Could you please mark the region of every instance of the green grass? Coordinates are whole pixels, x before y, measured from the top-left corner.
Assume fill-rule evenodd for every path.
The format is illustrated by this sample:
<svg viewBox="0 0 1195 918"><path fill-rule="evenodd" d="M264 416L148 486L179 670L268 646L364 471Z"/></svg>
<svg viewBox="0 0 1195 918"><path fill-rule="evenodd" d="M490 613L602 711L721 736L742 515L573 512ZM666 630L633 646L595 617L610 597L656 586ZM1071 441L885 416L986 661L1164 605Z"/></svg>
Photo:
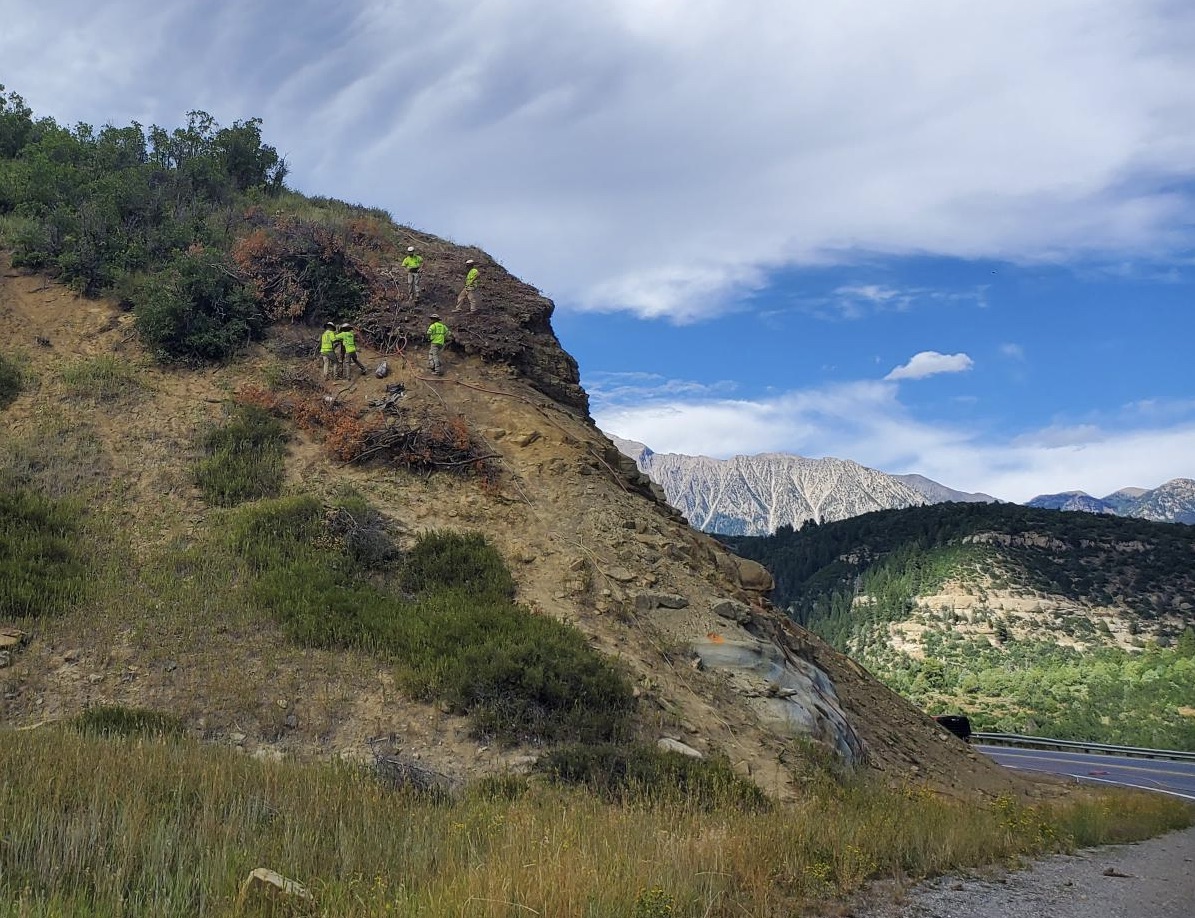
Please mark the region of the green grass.
<svg viewBox="0 0 1195 918"><path fill-rule="evenodd" d="M203 439L204 458L195 465L195 479L206 501L214 506L231 507L248 501L277 496L281 488L287 434L283 425L257 406L238 406L232 418L226 423L208 432Z"/></svg>
<svg viewBox="0 0 1195 918"><path fill-rule="evenodd" d="M108 737L133 737L137 736L160 737L181 737L186 730L181 718L171 714L142 708L129 708L121 706L100 706L87 709L72 719L71 724L82 733Z"/></svg>
<svg viewBox="0 0 1195 918"><path fill-rule="evenodd" d="M356 766L257 761L229 750L142 736L107 738L47 727L17 735L0 733L0 916L204 916L288 914L504 918L531 914L565 916L669 915L686 918L806 914L878 877L927 875L1094 844L1136 840L1190 824L1192 811L1158 795L1094 792L1052 805L1026 806L1005 797L985 806L858 782L760 812L732 805L694 806L680 799L629 798L613 804L587 792L531 782L514 793L476 792L448 801L389 791L366 770ZM238 909L238 887L252 869L265 866L307 886L316 899L309 911L250 898Z"/></svg>
<svg viewBox="0 0 1195 918"><path fill-rule="evenodd" d="M22 375L17 365L0 354L0 409L4 409L13 402L23 389Z"/></svg>
<svg viewBox="0 0 1195 918"><path fill-rule="evenodd" d="M697 808L731 808L754 812L769 810L769 800L755 783L736 774L726 761L718 759L699 759L642 745L576 744L551 750L537 762L537 769L563 784L580 785L609 801L627 803L644 800L681 802Z"/></svg>
<svg viewBox="0 0 1195 918"><path fill-rule="evenodd" d="M0 610L5 616L40 617L59 613L78 605L90 593L95 566L88 550L83 506L75 500L57 500L23 488L3 487L0 491Z"/></svg>
<svg viewBox="0 0 1195 918"><path fill-rule="evenodd" d="M76 362L63 369L61 375L69 394L99 402L108 402L125 400L142 390L143 386L138 377L137 370L126 361L111 355L105 355Z"/></svg>

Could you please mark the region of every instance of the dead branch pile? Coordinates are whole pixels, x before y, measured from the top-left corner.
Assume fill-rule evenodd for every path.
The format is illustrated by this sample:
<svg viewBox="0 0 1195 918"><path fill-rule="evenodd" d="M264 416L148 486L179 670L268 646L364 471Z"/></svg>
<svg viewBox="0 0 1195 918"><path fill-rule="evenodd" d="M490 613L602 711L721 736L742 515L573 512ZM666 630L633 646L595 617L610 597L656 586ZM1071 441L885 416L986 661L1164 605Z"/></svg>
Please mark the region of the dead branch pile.
<svg viewBox="0 0 1195 918"><path fill-rule="evenodd" d="M459 782L449 776L426 767L402 759L378 737L366 740L373 754L374 772L381 781L392 788L410 790L418 792L449 796L459 788Z"/></svg>
<svg viewBox="0 0 1195 918"><path fill-rule="evenodd" d="M424 471L448 471L460 473L471 471L487 476L492 473L487 461L497 458L497 454L485 453L477 447L459 422L436 422L411 426L393 420L387 425L365 433L361 450L351 461L362 462L384 458L413 470Z"/></svg>

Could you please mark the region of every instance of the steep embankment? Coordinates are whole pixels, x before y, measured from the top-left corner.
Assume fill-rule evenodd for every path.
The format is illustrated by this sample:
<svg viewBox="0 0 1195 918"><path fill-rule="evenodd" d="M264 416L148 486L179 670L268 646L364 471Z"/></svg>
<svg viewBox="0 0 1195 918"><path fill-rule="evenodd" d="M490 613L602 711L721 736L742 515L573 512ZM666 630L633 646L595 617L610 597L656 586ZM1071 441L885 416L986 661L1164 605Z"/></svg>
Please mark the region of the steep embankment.
<svg viewBox="0 0 1195 918"><path fill-rule="evenodd" d="M387 329L366 325L364 356L371 366L386 352L392 375L321 387L313 354L316 331L303 325L279 326L242 360L210 369L167 369L153 362L139 344L129 315L107 300L88 300L0 261L0 324L17 331L25 389L1 415L0 461L57 494L84 494L117 535L106 549L119 555L128 589L117 604L15 623L31 632L27 644L0 673L0 719L27 728L102 703L152 707L180 714L194 733L262 755L362 756L369 736L387 736L401 754L449 774L470 775L520 764L531 749L499 749L471 739L462 720L402 695L386 667L364 652L302 649L289 642L274 622L253 608L227 608L203 592L202 561L187 553L228 519L202 501L191 472L202 432L226 415L231 400L251 387L273 388L294 403L328 404L364 419L390 383L406 386L399 410L409 417L436 415L459 419L488 450L497 473L491 482L441 473L423 476L379 463L342 463L329 457L319 436L296 428L285 461L288 489L326 499L350 486L380 510L407 542L424 530L444 528L481 531L497 545L515 572L522 604L573 625L631 673L639 701L639 725L646 738L671 737L705 753L722 754L771 792L793 793L793 739L804 736L896 780L915 779L962 792L1007 790L1014 780L953 739L846 658L775 612L765 599L772 578L685 523L588 419L574 364L550 332L550 302L491 263L486 303L479 315L450 314L453 275L466 253L432 237L412 234L428 255L426 299L417 310L400 302ZM457 335L442 380L423 373L422 330L433 307L446 313ZM112 355L133 374L115 373L116 387L80 385L80 369Z"/></svg>

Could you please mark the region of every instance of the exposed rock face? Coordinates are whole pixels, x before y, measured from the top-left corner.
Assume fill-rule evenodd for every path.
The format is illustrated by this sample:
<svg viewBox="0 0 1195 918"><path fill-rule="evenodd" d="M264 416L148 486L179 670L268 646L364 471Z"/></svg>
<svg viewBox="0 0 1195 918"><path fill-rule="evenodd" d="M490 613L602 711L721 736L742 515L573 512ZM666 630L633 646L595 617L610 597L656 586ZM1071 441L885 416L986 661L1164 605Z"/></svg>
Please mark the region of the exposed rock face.
<svg viewBox="0 0 1195 918"><path fill-rule="evenodd" d="M416 305L398 298L392 313L372 317L362 323L376 342L388 335L407 342L407 348L420 358L426 347L426 331L431 311L440 313L451 332L449 351L482 356L487 362L508 366L553 402L588 416L588 397L581 385L576 359L563 350L549 322L555 305L532 286L513 276L481 249L459 247L433 235L405 229L405 235L427 258L422 274L422 293ZM454 310L456 298L464 279L464 259L472 258L480 271L480 304L476 312Z"/></svg>
<svg viewBox="0 0 1195 918"><path fill-rule="evenodd" d="M781 733L811 737L834 749L842 760L851 765L859 764L863 757L863 744L841 710L834 687L826 673L813 664L770 642L750 639L730 641L712 634L710 639L694 641L693 648L705 666L725 675L735 690L747 697L762 721Z"/></svg>
<svg viewBox="0 0 1195 918"><path fill-rule="evenodd" d="M676 508L696 529L724 535L766 535L785 525L798 528L806 521L829 522L876 510L913 506L934 501L899 478L848 461L830 458L815 459L783 454L764 454L723 460L652 452L641 444L615 438L614 443L636 462L636 467L660 487L669 504Z"/></svg>

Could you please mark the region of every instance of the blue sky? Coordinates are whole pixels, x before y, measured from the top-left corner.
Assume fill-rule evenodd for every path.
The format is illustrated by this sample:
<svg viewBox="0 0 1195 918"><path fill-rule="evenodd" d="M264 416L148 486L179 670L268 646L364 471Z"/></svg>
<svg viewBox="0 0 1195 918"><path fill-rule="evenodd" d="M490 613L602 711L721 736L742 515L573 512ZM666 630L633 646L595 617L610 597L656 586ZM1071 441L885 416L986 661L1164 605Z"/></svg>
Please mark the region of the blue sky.
<svg viewBox="0 0 1195 918"><path fill-rule="evenodd" d="M261 116L267 138L288 158L294 188L388 209L398 220L484 249L557 302L556 331L577 359L600 427L658 450L721 456L770 451L848 458L892 473L919 472L950 486L1016 500L1070 488L1101 495L1123 486L1153 487L1173 477L1195 477L1195 317L1195 4L1176 0L1009 0L995 5L933 0L782 3L777 0L358 0L162 1L0 0L0 82L61 122L180 125L188 109L205 109L223 123Z"/></svg>

